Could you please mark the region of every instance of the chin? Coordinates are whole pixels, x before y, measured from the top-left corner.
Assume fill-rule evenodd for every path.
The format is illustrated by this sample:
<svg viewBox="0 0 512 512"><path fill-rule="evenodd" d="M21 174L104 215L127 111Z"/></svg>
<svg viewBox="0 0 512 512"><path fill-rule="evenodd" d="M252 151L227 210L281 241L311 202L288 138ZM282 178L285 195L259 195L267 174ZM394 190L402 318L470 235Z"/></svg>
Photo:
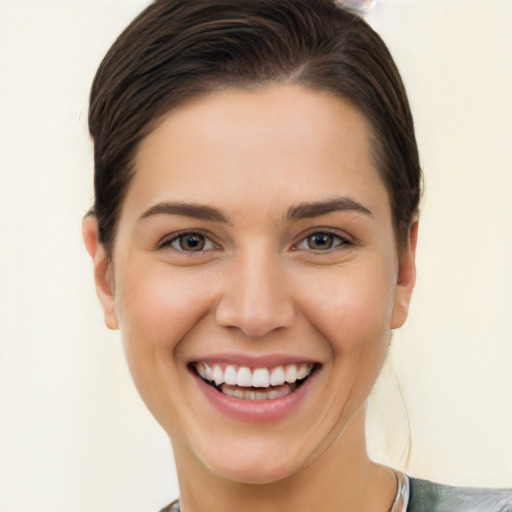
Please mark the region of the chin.
<svg viewBox="0 0 512 512"><path fill-rule="evenodd" d="M266 457L263 461L261 457L257 460L251 461L252 460L236 461L232 460L228 463L218 464L210 467L213 472L218 476L224 479L243 484L253 485L272 484L289 478L300 470L302 464L287 463L276 465L274 459Z"/></svg>
<svg viewBox="0 0 512 512"><path fill-rule="evenodd" d="M211 473L222 479L243 484L268 484L284 480L301 471L307 464L307 457L295 448L301 443L290 444L270 439L266 440L240 437L236 440L229 440L225 439L216 441L214 450L209 444L206 450L196 451L196 455L200 465L207 468Z"/></svg>

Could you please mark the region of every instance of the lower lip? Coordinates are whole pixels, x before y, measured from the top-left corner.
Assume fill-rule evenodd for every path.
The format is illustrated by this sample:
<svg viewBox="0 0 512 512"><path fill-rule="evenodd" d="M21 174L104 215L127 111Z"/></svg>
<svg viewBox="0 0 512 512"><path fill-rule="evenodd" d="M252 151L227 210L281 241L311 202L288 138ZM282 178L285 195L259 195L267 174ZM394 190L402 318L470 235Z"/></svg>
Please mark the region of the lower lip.
<svg viewBox="0 0 512 512"><path fill-rule="evenodd" d="M293 392L286 396L277 399L261 400L247 400L231 397L224 394L203 381L199 376L195 375L194 376L203 394L214 407L223 413L232 417L238 420L253 423L268 423L278 421L288 416L298 409L312 390L313 385L317 378L317 370L308 379Z"/></svg>

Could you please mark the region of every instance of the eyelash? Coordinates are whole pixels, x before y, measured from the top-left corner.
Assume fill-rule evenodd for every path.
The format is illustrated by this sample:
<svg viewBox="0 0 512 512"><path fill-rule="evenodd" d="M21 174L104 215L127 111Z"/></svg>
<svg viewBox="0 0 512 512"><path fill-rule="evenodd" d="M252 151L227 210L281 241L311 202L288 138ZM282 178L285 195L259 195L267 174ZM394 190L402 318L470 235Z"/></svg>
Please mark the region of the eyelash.
<svg viewBox="0 0 512 512"><path fill-rule="evenodd" d="M347 245L351 245L351 242L346 238L340 235L335 233L328 229L319 229L310 233L306 236L301 239L297 245L296 243L293 247L294 250L302 250L311 251L316 253L329 252L335 250L341 246ZM331 237L331 245L328 247L323 249L317 248L313 248L308 244L314 236L324 236ZM308 247L302 247L300 246L307 243Z"/></svg>
<svg viewBox="0 0 512 512"><path fill-rule="evenodd" d="M221 249L220 245L216 243L207 235L198 231L183 231L166 240L159 244L158 249L163 249L170 248L178 252L185 254L192 254L196 253L200 254L208 251ZM327 229L313 231L299 241L299 243L293 245L291 250L301 250L310 251L318 253L326 252L330 252L344 245L351 245L351 242L344 237ZM330 245L326 248L313 248L310 244L313 237L321 237L330 237ZM183 248L182 243L188 238L189 243L194 238L199 239L199 244L204 243L197 251L192 249L188 250Z"/></svg>
<svg viewBox="0 0 512 512"><path fill-rule="evenodd" d="M159 244L158 248L163 249L170 248L178 252L186 254L203 253L207 251L219 249L221 247L213 241L209 236L199 231L183 231L166 240ZM199 238L204 242L204 246L197 250L188 250L181 247L181 243L188 237L189 241L194 237Z"/></svg>

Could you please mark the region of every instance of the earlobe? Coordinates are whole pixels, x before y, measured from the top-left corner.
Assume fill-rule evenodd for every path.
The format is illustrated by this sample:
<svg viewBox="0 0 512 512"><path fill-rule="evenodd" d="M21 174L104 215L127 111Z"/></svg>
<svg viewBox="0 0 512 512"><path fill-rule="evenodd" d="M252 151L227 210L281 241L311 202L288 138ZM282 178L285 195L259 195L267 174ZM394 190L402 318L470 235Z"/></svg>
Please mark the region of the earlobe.
<svg viewBox="0 0 512 512"><path fill-rule="evenodd" d="M397 284L395 290L395 298L390 325L391 329L401 328L408 316L409 307L416 280L416 272L415 257L418 233L419 222L416 218L410 225L408 235L407 245L402 254L400 259L397 280Z"/></svg>
<svg viewBox="0 0 512 512"><path fill-rule="evenodd" d="M98 223L96 217L89 215L84 218L82 225L82 234L86 248L93 261L96 291L104 311L105 324L110 329L115 330L119 328L115 305L114 285L112 273L112 266L111 262L108 258L104 247L99 241Z"/></svg>

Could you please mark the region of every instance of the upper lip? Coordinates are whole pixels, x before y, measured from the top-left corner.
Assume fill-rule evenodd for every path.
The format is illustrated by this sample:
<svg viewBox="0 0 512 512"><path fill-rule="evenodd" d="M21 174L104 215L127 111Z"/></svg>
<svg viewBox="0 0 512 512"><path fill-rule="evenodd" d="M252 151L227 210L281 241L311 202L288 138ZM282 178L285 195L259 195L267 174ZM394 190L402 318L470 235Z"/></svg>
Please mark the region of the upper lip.
<svg viewBox="0 0 512 512"><path fill-rule="evenodd" d="M296 355L277 354L257 355L252 355L240 353L225 353L221 354L211 354L195 358L190 360L190 364L201 362L206 362L210 364L225 364L239 366L245 366L251 368L272 367L281 365L298 364L306 363L311 364L322 364L317 359Z"/></svg>

